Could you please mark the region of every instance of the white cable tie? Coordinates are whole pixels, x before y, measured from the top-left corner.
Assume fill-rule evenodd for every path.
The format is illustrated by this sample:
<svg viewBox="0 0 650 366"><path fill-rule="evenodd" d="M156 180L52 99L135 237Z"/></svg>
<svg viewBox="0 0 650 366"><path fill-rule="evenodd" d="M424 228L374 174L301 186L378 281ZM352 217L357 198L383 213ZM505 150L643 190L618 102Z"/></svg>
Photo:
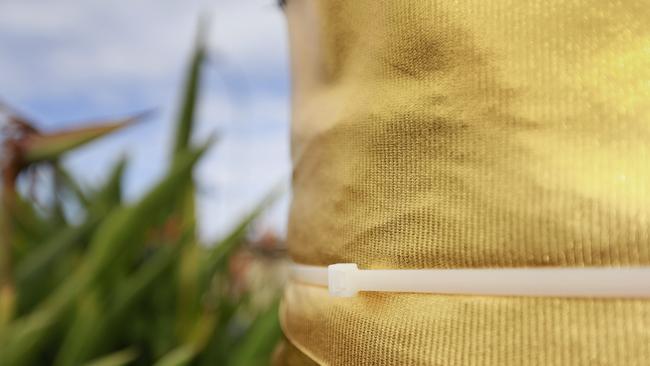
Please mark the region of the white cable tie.
<svg viewBox="0 0 650 366"><path fill-rule="evenodd" d="M564 267L477 269L416 269L360 270L355 263L341 263L324 267L292 264L291 275L294 280L309 284L328 287L331 295L337 297L352 297L361 291L396 292L504 296L588 297L623 298L650 298L650 267L590 267L568 268Z"/></svg>

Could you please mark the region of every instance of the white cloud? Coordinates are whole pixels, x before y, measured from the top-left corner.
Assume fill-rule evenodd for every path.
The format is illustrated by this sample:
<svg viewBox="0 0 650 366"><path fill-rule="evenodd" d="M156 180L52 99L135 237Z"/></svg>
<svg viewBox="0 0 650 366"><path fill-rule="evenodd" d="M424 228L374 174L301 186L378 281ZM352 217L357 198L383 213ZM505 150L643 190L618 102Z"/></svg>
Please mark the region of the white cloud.
<svg viewBox="0 0 650 366"><path fill-rule="evenodd" d="M146 82L159 81L178 71L191 45L197 22L201 13L213 14L211 41L216 55L221 55L225 62L256 76L269 72L275 72L286 64L286 47L283 15L268 1L231 1L217 3L197 0L171 1L142 0L138 1L116 0L109 2L70 0L44 2L37 0L9 0L0 5L0 59L3 66L11 65L8 72L0 73L0 80L4 87L22 96L33 94L35 84L43 94L49 95L75 89L81 89L94 82ZM30 60L30 55L38 58Z"/></svg>
<svg viewBox="0 0 650 366"><path fill-rule="evenodd" d="M257 95L244 103L234 105L235 109L248 111L247 118L237 118L229 123L225 123L220 126L223 136L222 140L200 165L198 175L202 190L205 194L200 197L199 207L202 213L204 232L205 237L214 237L223 234L243 215L255 206L271 188L282 182L286 184L290 174L289 151L289 131L287 122L288 106L286 98L270 97L263 95ZM266 218L268 225L282 229L286 222L287 204L286 199L274 209L274 215ZM209 108L201 119L218 120L222 110ZM219 106L221 103L207 103L208 106Z"/></svg>
<svg viewBox="0 0 650 366"><path fill-rule="evenodd" d="M222 235L231 227L245 214L255 207L270 190L280 184L288 185L289 169L286 156L287 152L264 139L258 142L250 141L232 141L219 147L214 155L209 155L200 165L197 177L201 183L198 198L198 204L201 214L204 237L217 237ZM265 218L269 225L281 230L285 222L286 208L286 203L274 211L275 215Z"/></svg>

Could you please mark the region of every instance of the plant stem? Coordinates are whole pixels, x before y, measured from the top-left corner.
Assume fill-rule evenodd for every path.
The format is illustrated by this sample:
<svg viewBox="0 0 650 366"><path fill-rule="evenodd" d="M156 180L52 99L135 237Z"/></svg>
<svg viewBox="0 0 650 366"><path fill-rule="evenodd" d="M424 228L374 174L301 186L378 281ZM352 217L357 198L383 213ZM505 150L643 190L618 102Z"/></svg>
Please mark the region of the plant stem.
<svg viewBox="0 0 650 366"><path fill-rule="evenodd" d="M13 233L11 213L15 207L15 185L17 173L12 164L8 161L2 171L2 182L0 220L0 332L13 316L15 304L15 293L13 281L12 260L12 249Z"/></svg>

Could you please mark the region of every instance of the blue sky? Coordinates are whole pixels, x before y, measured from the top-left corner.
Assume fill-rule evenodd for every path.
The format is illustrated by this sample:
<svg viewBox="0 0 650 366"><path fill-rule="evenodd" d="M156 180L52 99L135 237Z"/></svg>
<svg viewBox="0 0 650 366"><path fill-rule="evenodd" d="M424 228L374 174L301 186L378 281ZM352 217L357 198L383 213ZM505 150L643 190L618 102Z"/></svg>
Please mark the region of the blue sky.
<svg viewBox="0 0 650 366"><path fill-rule="evenodd" d="M192 0L116 0L108 1L74 0L41 1L37 0L3 0L0 4L0 97L26 112L46 131L73 126L76 122L94 118L115 117L154 107L158 110L156 118L80 150L67 158L65 163L81 181L90 186L102 180L113 163L124 154L130 157L126 186L128 198L136 198L164 173L178 97L185 67L193 42L197 21L202 14L209 14L213 21L209 38L210 61L204 85L195 140L199 141L214 132L219 134L220 142L202 161L196 174L199 187L198 203L202 236L209 240L222 234L254 205L273 185L289 179L289 83L285 18L273 0L196 1ZM286 198L263 218L263 225L284 232L288 199Z"/></svg>

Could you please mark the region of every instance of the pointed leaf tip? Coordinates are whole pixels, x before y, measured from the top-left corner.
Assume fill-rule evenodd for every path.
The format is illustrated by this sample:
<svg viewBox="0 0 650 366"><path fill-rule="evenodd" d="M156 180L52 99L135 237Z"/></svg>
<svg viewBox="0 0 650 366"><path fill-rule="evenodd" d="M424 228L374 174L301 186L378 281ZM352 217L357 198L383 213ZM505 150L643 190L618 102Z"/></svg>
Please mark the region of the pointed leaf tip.
<svg viewBox="0 0 650 366"><path fill-rule="evenodd" d="M132 116L120 119L104 121L98 123L94 123L90 126L52 133L46 134L33 134L25 138L21 143L21 148L23 156L23 160L27 163L32 163L49 160L54 160L66 153L76 148L86 144L111 133L132 125L139 121L143 120L151 115L152 111L146 111Z"/></svg>

